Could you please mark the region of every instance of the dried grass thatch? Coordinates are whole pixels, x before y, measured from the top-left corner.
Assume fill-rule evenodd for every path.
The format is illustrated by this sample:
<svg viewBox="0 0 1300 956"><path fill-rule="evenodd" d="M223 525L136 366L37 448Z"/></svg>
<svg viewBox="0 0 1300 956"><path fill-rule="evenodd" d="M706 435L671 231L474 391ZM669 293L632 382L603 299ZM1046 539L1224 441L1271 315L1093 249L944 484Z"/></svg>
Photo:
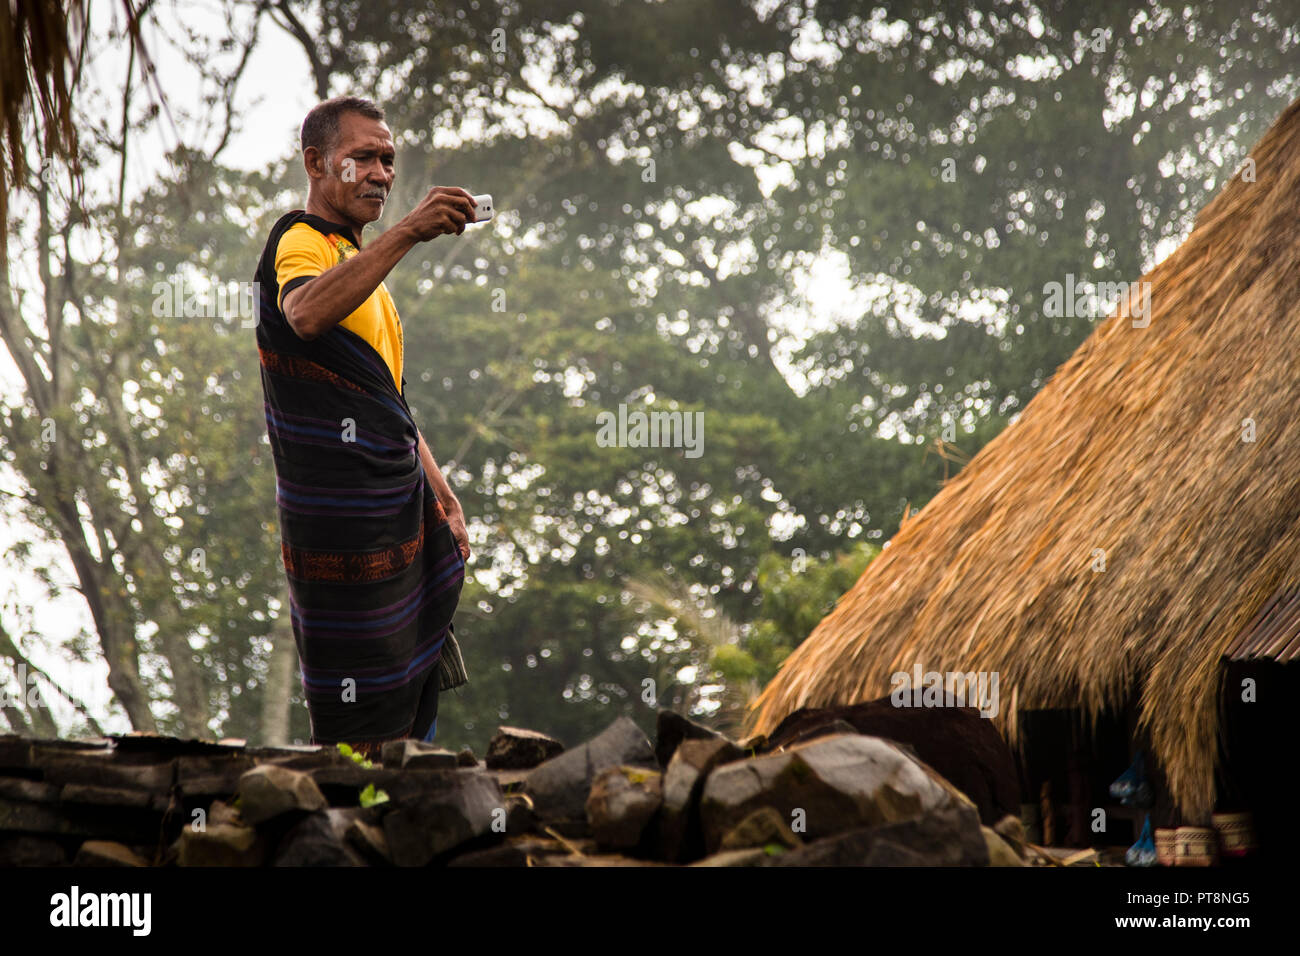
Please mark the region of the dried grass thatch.
<svg viewBox="0 0 1300 956"><path fill-rule="evenodd" d="M1149 327L1135 329L1123 303L1088 338L1010 425L911 519L765 688L749 714L749 731L766 734L793 709L868 700L889 693L891 674L921 665L923 671L999 672L1001 707L996 720L1014 743L1018 709L1079 708L1091 717L1136 693L1144 727L1184 814L1203 819L1213 807L1220 658L1269 598L1282 586L1300 584L1300 145L1299 100L1288 107L1252 152L1256 182L1237 174L1198 217L1194 230L1177 251L1143 278L1151 284ZM1093 571L1097 548L1105 553L1105 571Z"/></svg>

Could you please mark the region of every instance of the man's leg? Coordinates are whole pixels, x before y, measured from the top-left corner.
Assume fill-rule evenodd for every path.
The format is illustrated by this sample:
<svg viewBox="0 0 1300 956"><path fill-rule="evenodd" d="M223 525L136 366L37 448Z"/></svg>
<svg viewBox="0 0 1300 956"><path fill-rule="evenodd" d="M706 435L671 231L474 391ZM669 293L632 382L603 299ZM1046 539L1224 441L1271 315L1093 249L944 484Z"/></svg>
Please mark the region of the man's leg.
<svg viewBox="0 0 1300 956"><path fill-rule="evenodd" d="M411 736L426 742L432 742L436 733L440 680L439 667L433 666L427 673Z"/></svg>

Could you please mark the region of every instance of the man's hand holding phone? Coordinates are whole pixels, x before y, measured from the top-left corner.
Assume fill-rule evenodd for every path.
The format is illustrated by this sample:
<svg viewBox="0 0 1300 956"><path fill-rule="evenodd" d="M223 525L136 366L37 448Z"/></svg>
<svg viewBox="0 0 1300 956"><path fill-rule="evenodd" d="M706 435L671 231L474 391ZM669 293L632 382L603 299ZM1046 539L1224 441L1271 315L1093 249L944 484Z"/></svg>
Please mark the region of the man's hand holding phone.
<svg viewBox="0 0 1300 956"><path fill-rule="evenodd" d="M432 188L413 210L404 217L400 224L410 229L419 241L427 241L441 235L454 234L459 235L463 233L466 223L475 220L473 197L462 188L437 186Z"/></svg>

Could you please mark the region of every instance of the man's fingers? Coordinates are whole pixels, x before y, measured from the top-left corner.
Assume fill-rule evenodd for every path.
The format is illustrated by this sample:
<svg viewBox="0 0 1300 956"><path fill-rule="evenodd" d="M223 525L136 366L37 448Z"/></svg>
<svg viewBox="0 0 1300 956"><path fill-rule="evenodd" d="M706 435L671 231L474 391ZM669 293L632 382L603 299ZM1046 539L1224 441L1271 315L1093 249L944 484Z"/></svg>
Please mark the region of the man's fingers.
<svg viewBox="0 0 1300 956"><path fill-rule="evenodd" d="M476 217L472 203L472 198L464 198L457 196L452 197L446 197L448 201L458 212L462 213L467 221L474 221Z"/></svg>
<svg viewBox="0 0 1300 956"><path fill-rule="evenodd" d="M434 188L433 192L441 192L447 195L464 197L468 199L472 200L473 196L461 187L445 187L442 186Z"/></svg>
<svg viewBox="0 0 1300 956"><path fill-rule="evenodd" d="M463 210L467 217L473 218L473 211L477 204L470 193L459 187L435 187L429 195L433 201L452 206Z"/></svg>

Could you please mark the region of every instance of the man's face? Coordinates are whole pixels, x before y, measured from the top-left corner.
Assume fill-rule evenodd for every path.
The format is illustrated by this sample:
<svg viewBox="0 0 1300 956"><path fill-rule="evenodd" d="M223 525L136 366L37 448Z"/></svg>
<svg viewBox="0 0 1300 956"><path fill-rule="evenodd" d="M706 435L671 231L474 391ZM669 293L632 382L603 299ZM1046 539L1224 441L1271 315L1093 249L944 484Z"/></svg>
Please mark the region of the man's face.
<svg viewBox="0 0 1300 956"><path fill-rule="evenodd" d="M339 118L339 139L328 158L308 157L308 168L314 182L327 202L352 222L369 223L379 219L395 178L394 164L395 146L389 129L385 123L354 112L345 112Z"/></svg>

